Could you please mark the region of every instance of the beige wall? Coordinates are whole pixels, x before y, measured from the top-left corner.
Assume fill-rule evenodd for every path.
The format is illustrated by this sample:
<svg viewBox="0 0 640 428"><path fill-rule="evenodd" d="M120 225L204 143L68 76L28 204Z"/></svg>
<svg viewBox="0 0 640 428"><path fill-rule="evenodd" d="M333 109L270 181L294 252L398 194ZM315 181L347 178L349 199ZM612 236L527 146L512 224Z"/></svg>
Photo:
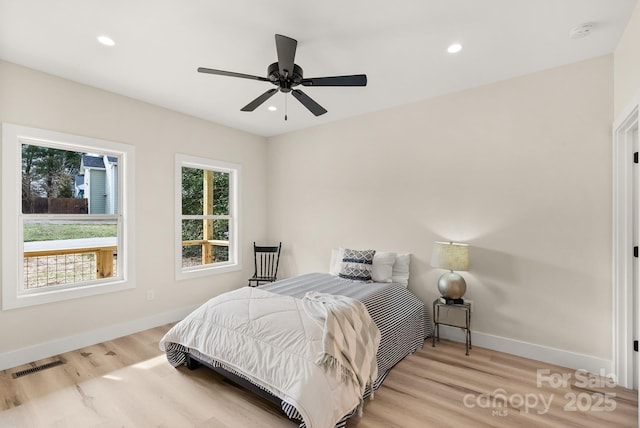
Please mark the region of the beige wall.
<svg viewBox="0 0 640 428"><path fill-rule="evenodd" d="M249 242L266 237L266 219L263 208L266 203L266 144L265 139L100 90L44 74L5 62L0 62L0 121L109 140L134 145L136 152L136 249L137 286L134 290L57 303L0 312L0 354L37 344L137 320L196 305L218 293L246 284L246 279L253 273L250 261L252 250ZM174 217L174 156L178 152L242 164L242 227L245 263L243 271L188 281L175 282L173 245ZM147 301L147 292L155 289L155 300Z"/></svg>
<svg viewBox="0 0 640 428"><path fill-rule="evenodd" d="M616 49L614 57L614 77L615 87L614 98L615 104L614 117L618 117L629 104L633 98L640 95L640 1L636 7L624 33Z"/></svg>
<svg viewBox="0 0 640 428"><path fill-rule="evenodd" d="M410 289L428 303L437 297L436 280L442 272L428 267L433 240L445 239L471 243L471 271L464 274L468 284L467 298L474 300L474 331L606 359L612 359L611 266L611 129L613 105L613 58L608 56L567 66L269 139L268 158L270 197L268 228L271 240L283 240L287 249L281 268L286 276L315 271L327 271L331 247L412 252Z"/></svg>

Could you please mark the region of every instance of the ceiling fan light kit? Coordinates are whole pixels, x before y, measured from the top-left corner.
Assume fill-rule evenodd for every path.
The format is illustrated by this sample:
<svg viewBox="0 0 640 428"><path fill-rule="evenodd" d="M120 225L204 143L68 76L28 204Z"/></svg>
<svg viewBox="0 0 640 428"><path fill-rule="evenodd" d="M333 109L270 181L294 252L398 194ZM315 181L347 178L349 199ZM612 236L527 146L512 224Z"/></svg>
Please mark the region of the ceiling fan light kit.
<svg viewBox="0 0 640 428"><path fill-rule="evenodd" d="M241 111L249 112L253 111L278 92L290 93L315 116L320 116L328 111L299 89L293 89L297 86L366 86L367 78L365 74L311 78L304 78L302 68L294 63L297 44L297 40L276 33L275 38L278 61L269 65L267 69L267 77L258 76L201 67L197 71L203 73L213 74L269 82L277 86L266 91L241 109Z"/></svg>

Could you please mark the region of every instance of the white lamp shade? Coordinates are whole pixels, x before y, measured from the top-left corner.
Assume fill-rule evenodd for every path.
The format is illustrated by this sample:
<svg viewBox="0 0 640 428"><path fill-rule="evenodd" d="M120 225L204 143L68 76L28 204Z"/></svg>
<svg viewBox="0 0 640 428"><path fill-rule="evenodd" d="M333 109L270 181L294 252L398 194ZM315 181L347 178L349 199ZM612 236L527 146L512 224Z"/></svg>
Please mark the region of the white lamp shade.
<svg viewBox="0 0 640 428"><path fill-rule="evenodd" d="M448 242L434 242L433 251L431 262L432 267L445 269L453 271L467 271L469 268L469 247L467 244Z"/></svg>

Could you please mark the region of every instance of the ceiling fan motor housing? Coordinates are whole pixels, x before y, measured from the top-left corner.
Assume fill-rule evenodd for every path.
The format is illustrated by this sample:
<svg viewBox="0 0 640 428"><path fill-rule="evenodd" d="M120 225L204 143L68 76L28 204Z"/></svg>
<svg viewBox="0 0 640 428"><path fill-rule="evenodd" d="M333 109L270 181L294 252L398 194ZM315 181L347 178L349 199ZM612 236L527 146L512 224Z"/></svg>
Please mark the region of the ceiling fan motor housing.
<svg viewBox="0 0 640 428"><path fill-rule="evenodd" d="M295 63L293 69L293 73L285 76L281 76L279 69L279 64L280 63L276 62L269 65L267 74L270 81L272 83L280 88L280 91L285 93L291 91L292 87L296 86L300 84L303 78L303 69Z"/></svg>

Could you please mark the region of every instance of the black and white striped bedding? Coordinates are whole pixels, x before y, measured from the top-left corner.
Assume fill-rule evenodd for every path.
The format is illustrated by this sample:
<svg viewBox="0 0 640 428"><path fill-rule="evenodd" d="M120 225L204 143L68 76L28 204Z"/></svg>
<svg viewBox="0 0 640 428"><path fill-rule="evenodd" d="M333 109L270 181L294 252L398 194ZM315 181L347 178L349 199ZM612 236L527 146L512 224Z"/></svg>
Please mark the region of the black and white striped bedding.
<svg viewBox="0 0 640 428"><path fill-rule="evenodd" d="M421 347L426 337L430 337L432 332L432 322L423 302L401 285L389 283L365 283L346 280L328 274L316 273L311 273L265 285L260 288L271 292L301 298L309 291L313 290L318 292L341 295L357 299L363 302L381 333L381 343L377 354L379 374L386 372L407 355L411 354Z"/></svg>
<svg viewBox="0 0 640 428"><path fill-rule="evenodd" d="M301 298L309 291L313 291L348 296L362 301L382 334L377 357L379 375L373 386L374 390L379 388L393 366L405 357L422 347L425 338L432 334L432 322L425 305L402 285L387 283L364 283L349 281L327 274L313 273L279 281L259 288L278 294ZM229 368L193 350L189 350L179 345L171 344L166 349L167 359L175 366L185 363L185 353L191 353L199 360L216 367ZM281 406L284 412L289 418L302 421L302 417L293 405L282 401ZM356 413L356 409L346 415L335 427L343 427L347 419ZM239 376L244 377L236 370L228 370ZM299 427L305 428L304 420ZM365 396L369 395L371 391L367 389Z"/></svg>

